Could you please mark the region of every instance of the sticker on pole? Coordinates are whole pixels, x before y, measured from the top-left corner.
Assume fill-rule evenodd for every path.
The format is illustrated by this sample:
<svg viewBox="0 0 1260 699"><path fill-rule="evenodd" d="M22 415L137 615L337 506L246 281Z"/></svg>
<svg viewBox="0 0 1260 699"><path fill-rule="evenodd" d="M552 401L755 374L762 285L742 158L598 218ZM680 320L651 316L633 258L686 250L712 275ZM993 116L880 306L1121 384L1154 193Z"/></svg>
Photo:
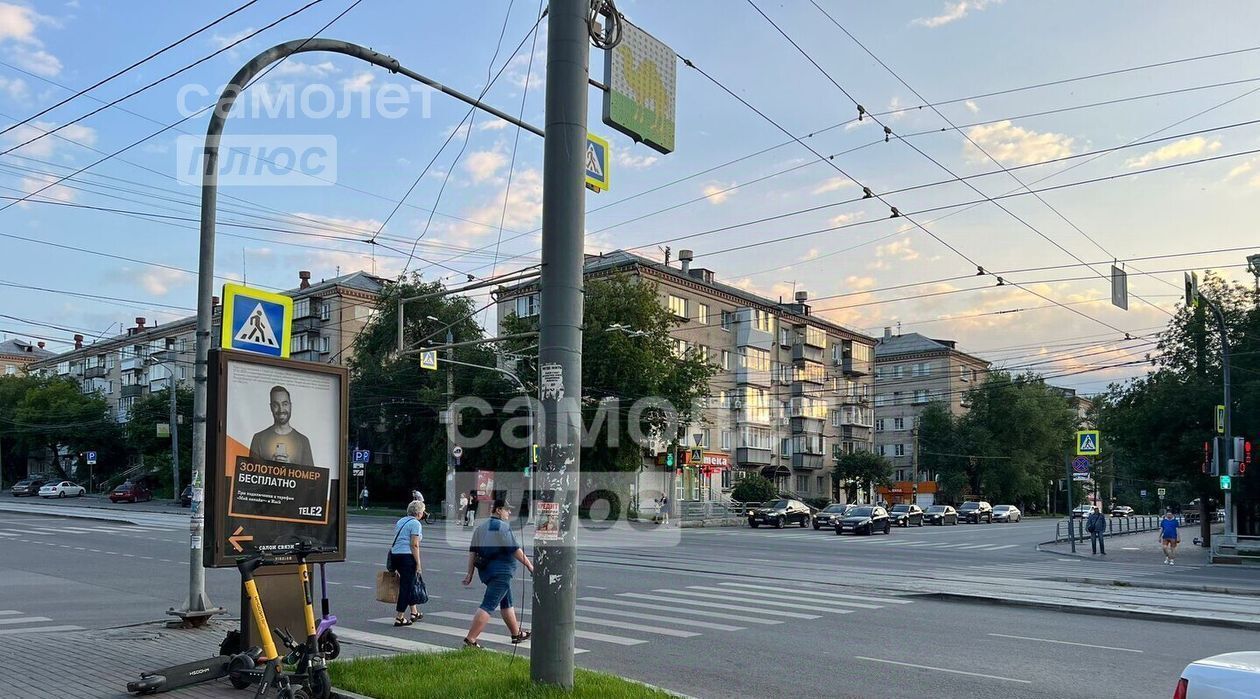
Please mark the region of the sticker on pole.
<svg viewBox="0 0 1260 699"><path fill-rule="evenodd" d="M564 393L563 367L557 363L543 364L540 370L541 379L540 394L542 400L552 399L558 401L563 399Z"/></svg>
<svg viewBox="0 0 1260 699"><path fill-rule="evenodd" d="M1096 456L1100 454L1100 432L1096 430L1084 430L1076 432L1076 454L1079 456Z"/></svg>
<svg viewBox="0 0 1260 699"><path fill-rule="evenodd" d="M534 538L535 542L550 541L557 541L561 539L559 503L555 502L536 502L537 520Z"/></svg>
<svg viewBox="0 0 1260 699"><path fill-rule="evenodd" d="M293 312L293 299L287 296L262 291L235 284L225 284L223 288L223 312L221 346L226 349L233 349L276 357L289 357Z"/></svg>

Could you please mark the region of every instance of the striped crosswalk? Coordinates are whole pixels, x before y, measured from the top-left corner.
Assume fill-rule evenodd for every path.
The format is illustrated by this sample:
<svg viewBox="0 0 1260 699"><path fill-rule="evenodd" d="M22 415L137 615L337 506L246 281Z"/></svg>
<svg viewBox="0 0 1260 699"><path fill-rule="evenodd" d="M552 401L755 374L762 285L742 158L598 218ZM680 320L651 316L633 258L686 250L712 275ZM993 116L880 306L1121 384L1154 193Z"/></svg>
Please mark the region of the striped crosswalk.
<svg viewBox="0 0 1260 699"><path fill-rule="evenodd" d="M574 619L577 625L574 636L586 649L581 652L637 646L657 640L694 638L711 632L738 632L754 627L774 626L799 621L810 621L867 613L890 606L912 604L914 599L881 592L873 595L820 584L811 587L769 585L722 581L711 585L684 585L673 588L646 588L638 590L579 595ZM471 609L463 608L456 610L426 610L424 619L397 631L434 643L429 634L459 639L466 637ZM478 640L491 646L511 646L511 638L504 633L487 631ZM530 610L520 610L519 616L527 628L531 620ZM371 620L379 624L393 626L392 616ZM523 651L529 651L529 642L516 646Z"/></svg>
<svg viewBox="0 0 1260 699"><path fill-rule="evenodd" d="M50 633L79 630L83 627L73 625L57 624L50 617L27 615L18 610L0 610L0 636L11 636L41 633Z"/></svg>

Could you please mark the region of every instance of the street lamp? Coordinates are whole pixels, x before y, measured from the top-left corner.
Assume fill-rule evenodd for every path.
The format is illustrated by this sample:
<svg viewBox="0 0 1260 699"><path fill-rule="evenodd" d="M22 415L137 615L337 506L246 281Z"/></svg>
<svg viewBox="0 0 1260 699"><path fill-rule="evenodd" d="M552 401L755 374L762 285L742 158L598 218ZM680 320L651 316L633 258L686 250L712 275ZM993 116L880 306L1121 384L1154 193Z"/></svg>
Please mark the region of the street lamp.
<svg viewBox="0 0 1260 699"><path fill-rule="evenodd" d="M167 359L160 359L156 355L149 355L147 360L150 365L165 365L168 373L167 382L167 389L169 393L169 418L172 458L172 468L173 498L176 503L180 502L180 477L177 414L176 377L175 364L176 352L168 350L156 354L165 355Z"/></svg>

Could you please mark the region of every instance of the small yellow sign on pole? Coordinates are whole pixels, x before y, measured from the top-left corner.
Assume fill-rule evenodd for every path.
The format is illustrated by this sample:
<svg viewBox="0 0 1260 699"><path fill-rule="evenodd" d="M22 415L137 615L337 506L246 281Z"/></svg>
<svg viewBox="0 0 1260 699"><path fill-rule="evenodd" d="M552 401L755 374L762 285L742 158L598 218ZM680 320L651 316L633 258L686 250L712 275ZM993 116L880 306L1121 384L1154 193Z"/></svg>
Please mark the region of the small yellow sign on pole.
<svg viewBox="0 0 1260 699"><path fill-rule="evenodd" d="M437 350L428 350L422 352L420 355L420 368L427 370L436 370L438 367Z"/></svg>
<svg viewBox="0 0 1260 699"><path fill-rule="evenodd" d="M588 189L598 193L609 189L610 146L608 141L593 134L588 133L588 137L586 157L586 172L585 183Z"/></svg>
<svg viewBox="0 0 1260 699"><path fill-rule="evenodd" d="M1096 430L1084 430L1076 432L1076 452L1078 456L1095 456L1100 455L1100 432Z"/></svg>

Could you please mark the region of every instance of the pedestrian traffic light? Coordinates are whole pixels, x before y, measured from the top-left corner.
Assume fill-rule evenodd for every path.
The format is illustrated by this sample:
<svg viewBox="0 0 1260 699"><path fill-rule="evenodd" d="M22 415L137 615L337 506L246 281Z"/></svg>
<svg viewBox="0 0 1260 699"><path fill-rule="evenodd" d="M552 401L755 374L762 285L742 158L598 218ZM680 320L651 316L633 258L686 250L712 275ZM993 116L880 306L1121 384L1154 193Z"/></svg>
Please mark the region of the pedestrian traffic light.
<svg viewBox="0 0 1260 699"><path fill-rule="evenodd" d="M535 464L539 463L540 455L540 446L537 444L533 444L531 451L531 463Z"/></svg>
<svg viewBox="0 0 1260 699"><path fill-rule="evenodd" d="M1201 466L1202 473L1206 475L1211 473L1212 455L1212 450L1210 442L1204 442L1203 449L1203 460Z"/></svg>
<svg viewBox="0 0 1260 699"><path fill-rule="evenodd" d="M673 467L675 463L675 456L672 450L666 454L666 467Z"/></svg>
<svg viewBox="0 0 1260 699"><path fill-rule="evenodd" d="M1241 476L1245 474L1247 468L1250 464L1252 460L1252 442L1248 440L1244 442L1243 456L1239 463L1238 470L1238 475Z"/></svg>
<svg viewBox="0 0 1260 699"><path fill-rule="evenodd" d="M1219 477L1220 483L1220 490L1227 491L1231 490L1231 477L1227 475L1222 475Z"/></svg>

